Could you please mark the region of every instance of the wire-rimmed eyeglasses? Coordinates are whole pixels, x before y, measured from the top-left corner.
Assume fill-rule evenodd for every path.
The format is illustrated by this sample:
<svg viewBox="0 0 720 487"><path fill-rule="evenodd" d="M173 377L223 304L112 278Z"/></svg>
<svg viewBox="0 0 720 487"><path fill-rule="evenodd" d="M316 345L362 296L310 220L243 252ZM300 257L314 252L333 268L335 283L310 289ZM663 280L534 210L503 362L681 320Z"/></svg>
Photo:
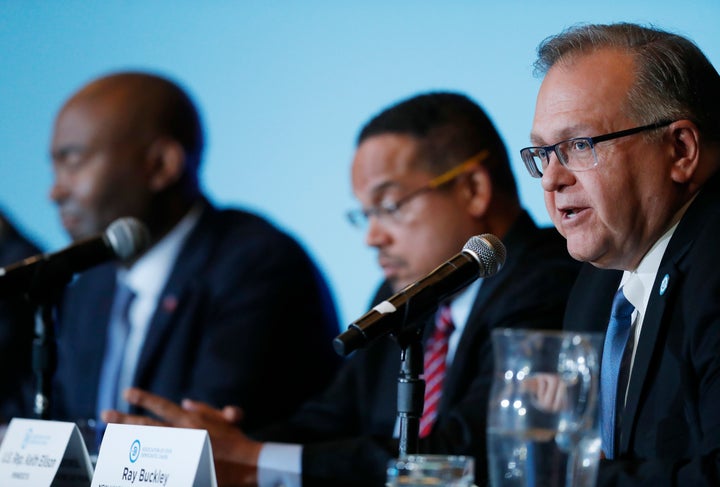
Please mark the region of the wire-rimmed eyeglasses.
<svg viewBox="0 0 720 487"><path fill-rule="evenodd" d="M597 166L598 161L595 149L595 144L606 141L664 127L671 124L675 120L665 120L651 124L642 126L592 137L577 137L561 141L553 145L545 146L528 147L521 149L520 154L523 161L531 176L539 179L550 162L550 156L553 151L561 165L572 171L585 171Z"/></svg>
<svg viewBox="0 0 720 487"><path fill-rule="evenodd" d="M383 203L377 206L354 209L347 212L346 215L350 223L357 228L364 228L367 224L369 218L374 217L384 219L396 217L401 207L417 196L439 188L444 185L454 180L487 158L489 154L489 150L483 150L460 164L437 176L424 185L394 202Z"/></svg>

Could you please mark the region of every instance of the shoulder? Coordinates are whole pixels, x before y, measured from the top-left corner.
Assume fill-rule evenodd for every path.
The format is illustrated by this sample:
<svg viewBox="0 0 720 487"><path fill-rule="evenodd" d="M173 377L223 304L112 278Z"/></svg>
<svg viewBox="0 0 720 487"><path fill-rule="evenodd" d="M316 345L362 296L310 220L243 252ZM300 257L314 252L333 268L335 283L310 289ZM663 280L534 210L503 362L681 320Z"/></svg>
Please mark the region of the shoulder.
<svg viewBox="0 0 720 487"><path fill-rule="evenodd" d="M219 209L211 208L202 215L194 234L220 251L224 250L230 254L239 253L246 255L263 255L269 257L280 255L295 257L303 257L307 254L296 238L292 236L286 231L281 229L265 217L245 210L233 208Z"/></svg>

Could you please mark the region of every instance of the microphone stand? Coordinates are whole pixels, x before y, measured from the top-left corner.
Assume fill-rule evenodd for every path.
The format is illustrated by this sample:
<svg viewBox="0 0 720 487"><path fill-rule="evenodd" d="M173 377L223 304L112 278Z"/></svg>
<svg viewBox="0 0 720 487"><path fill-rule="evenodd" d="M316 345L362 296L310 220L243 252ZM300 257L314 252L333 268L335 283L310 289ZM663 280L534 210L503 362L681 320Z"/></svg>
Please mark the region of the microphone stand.
<svg viewBox="0 0 720 487"><path fill-rule="evenodd" d="M405 309L405 314L400 325L392 332L401 348L401 361L397 389L397 416L399 420L399 458L419 452L419 443L420 421L424 407L425 381L421 377L424 372L424 352L423 341L426 317L430 315L430 311L411 320L408 316L414 316L410 312L414 304L414 300L409 300Z"/></svg>
<svg viewBox="0 0 720 487"><path fill-rule="evenodd" d="M400 422L399 453L401 459L409 454L418 453L420 419L423 413L424 401L425 381L419 377L423 373L424 363L423 358L422 333L411 333L410 339L406 341L398 340L401 347L401 363L398 381L397 414Z"/></svg>
<svg viewBox="0 0 720 487"><path fill-rule="evenodd" d="M35 306L35 320L32 359L35 391L33 403L33 413L37 419L50 419L51 409L52 380L56 369L57 361L57 346L55 334L54 311L54 306L65 287L72 279L74 274L70 268L66 266L53 270L59 278L55 279L49 279L46 274L47 266L42 264L36 268L33 279L26 296L29 302Z"/></svg>
<svg viewBox="0 0 720 487"><path fill-rule="evenodd" d="M46 301L38 304L35 314L35 336L33 342L33 368L35 379L35 393L33 405L33 411L37 419L50 419L50 413L52 378L54 374L57 360L57 354L54 330L53 311L53 306Z"/></svg>

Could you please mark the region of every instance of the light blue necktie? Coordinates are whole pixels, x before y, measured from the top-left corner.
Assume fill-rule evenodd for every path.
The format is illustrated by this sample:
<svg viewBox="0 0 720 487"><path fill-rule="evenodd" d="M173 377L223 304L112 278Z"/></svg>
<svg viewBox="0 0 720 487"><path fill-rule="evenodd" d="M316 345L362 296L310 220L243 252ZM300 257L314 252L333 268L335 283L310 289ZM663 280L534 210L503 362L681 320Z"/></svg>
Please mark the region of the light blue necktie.
<svg viewBox="0 0 720 487"><path fill-rule="evenodd" d="M631 327L631 317L635 307L628 301L621 288L616 293L614 298L602 356L601 378L600 424L602 435L602 447L607 459L614 459L614 439L616 411L616 402L619 372L624 350L626 345Z"/></svg>
<svg viewBox="0 0 720 487"><path fill-rule="evenodd" d="M118 401L118 383L130 327L128 313L130 305L135 295L132 289L122 282L118 282L116 290L107 332L105 353L98 388L97 415L100 419L100 412L107 409L116 409Z"/></svg>

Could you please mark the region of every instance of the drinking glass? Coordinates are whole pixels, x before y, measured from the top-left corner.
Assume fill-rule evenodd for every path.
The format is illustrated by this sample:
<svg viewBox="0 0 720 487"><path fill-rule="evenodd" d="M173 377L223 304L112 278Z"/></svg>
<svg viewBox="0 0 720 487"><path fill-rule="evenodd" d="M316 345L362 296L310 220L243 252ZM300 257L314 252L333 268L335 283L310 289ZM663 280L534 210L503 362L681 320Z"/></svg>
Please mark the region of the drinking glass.
<svg viewBox="0 0 720 487"><path fill-rule="evenodd" d="M398 459L391 460L388 464L387 473L387 487L423 487L432 486L455 487L472 487L474 480L474 458L467 456L441 455L420 455L414 454Z"/></svg>

